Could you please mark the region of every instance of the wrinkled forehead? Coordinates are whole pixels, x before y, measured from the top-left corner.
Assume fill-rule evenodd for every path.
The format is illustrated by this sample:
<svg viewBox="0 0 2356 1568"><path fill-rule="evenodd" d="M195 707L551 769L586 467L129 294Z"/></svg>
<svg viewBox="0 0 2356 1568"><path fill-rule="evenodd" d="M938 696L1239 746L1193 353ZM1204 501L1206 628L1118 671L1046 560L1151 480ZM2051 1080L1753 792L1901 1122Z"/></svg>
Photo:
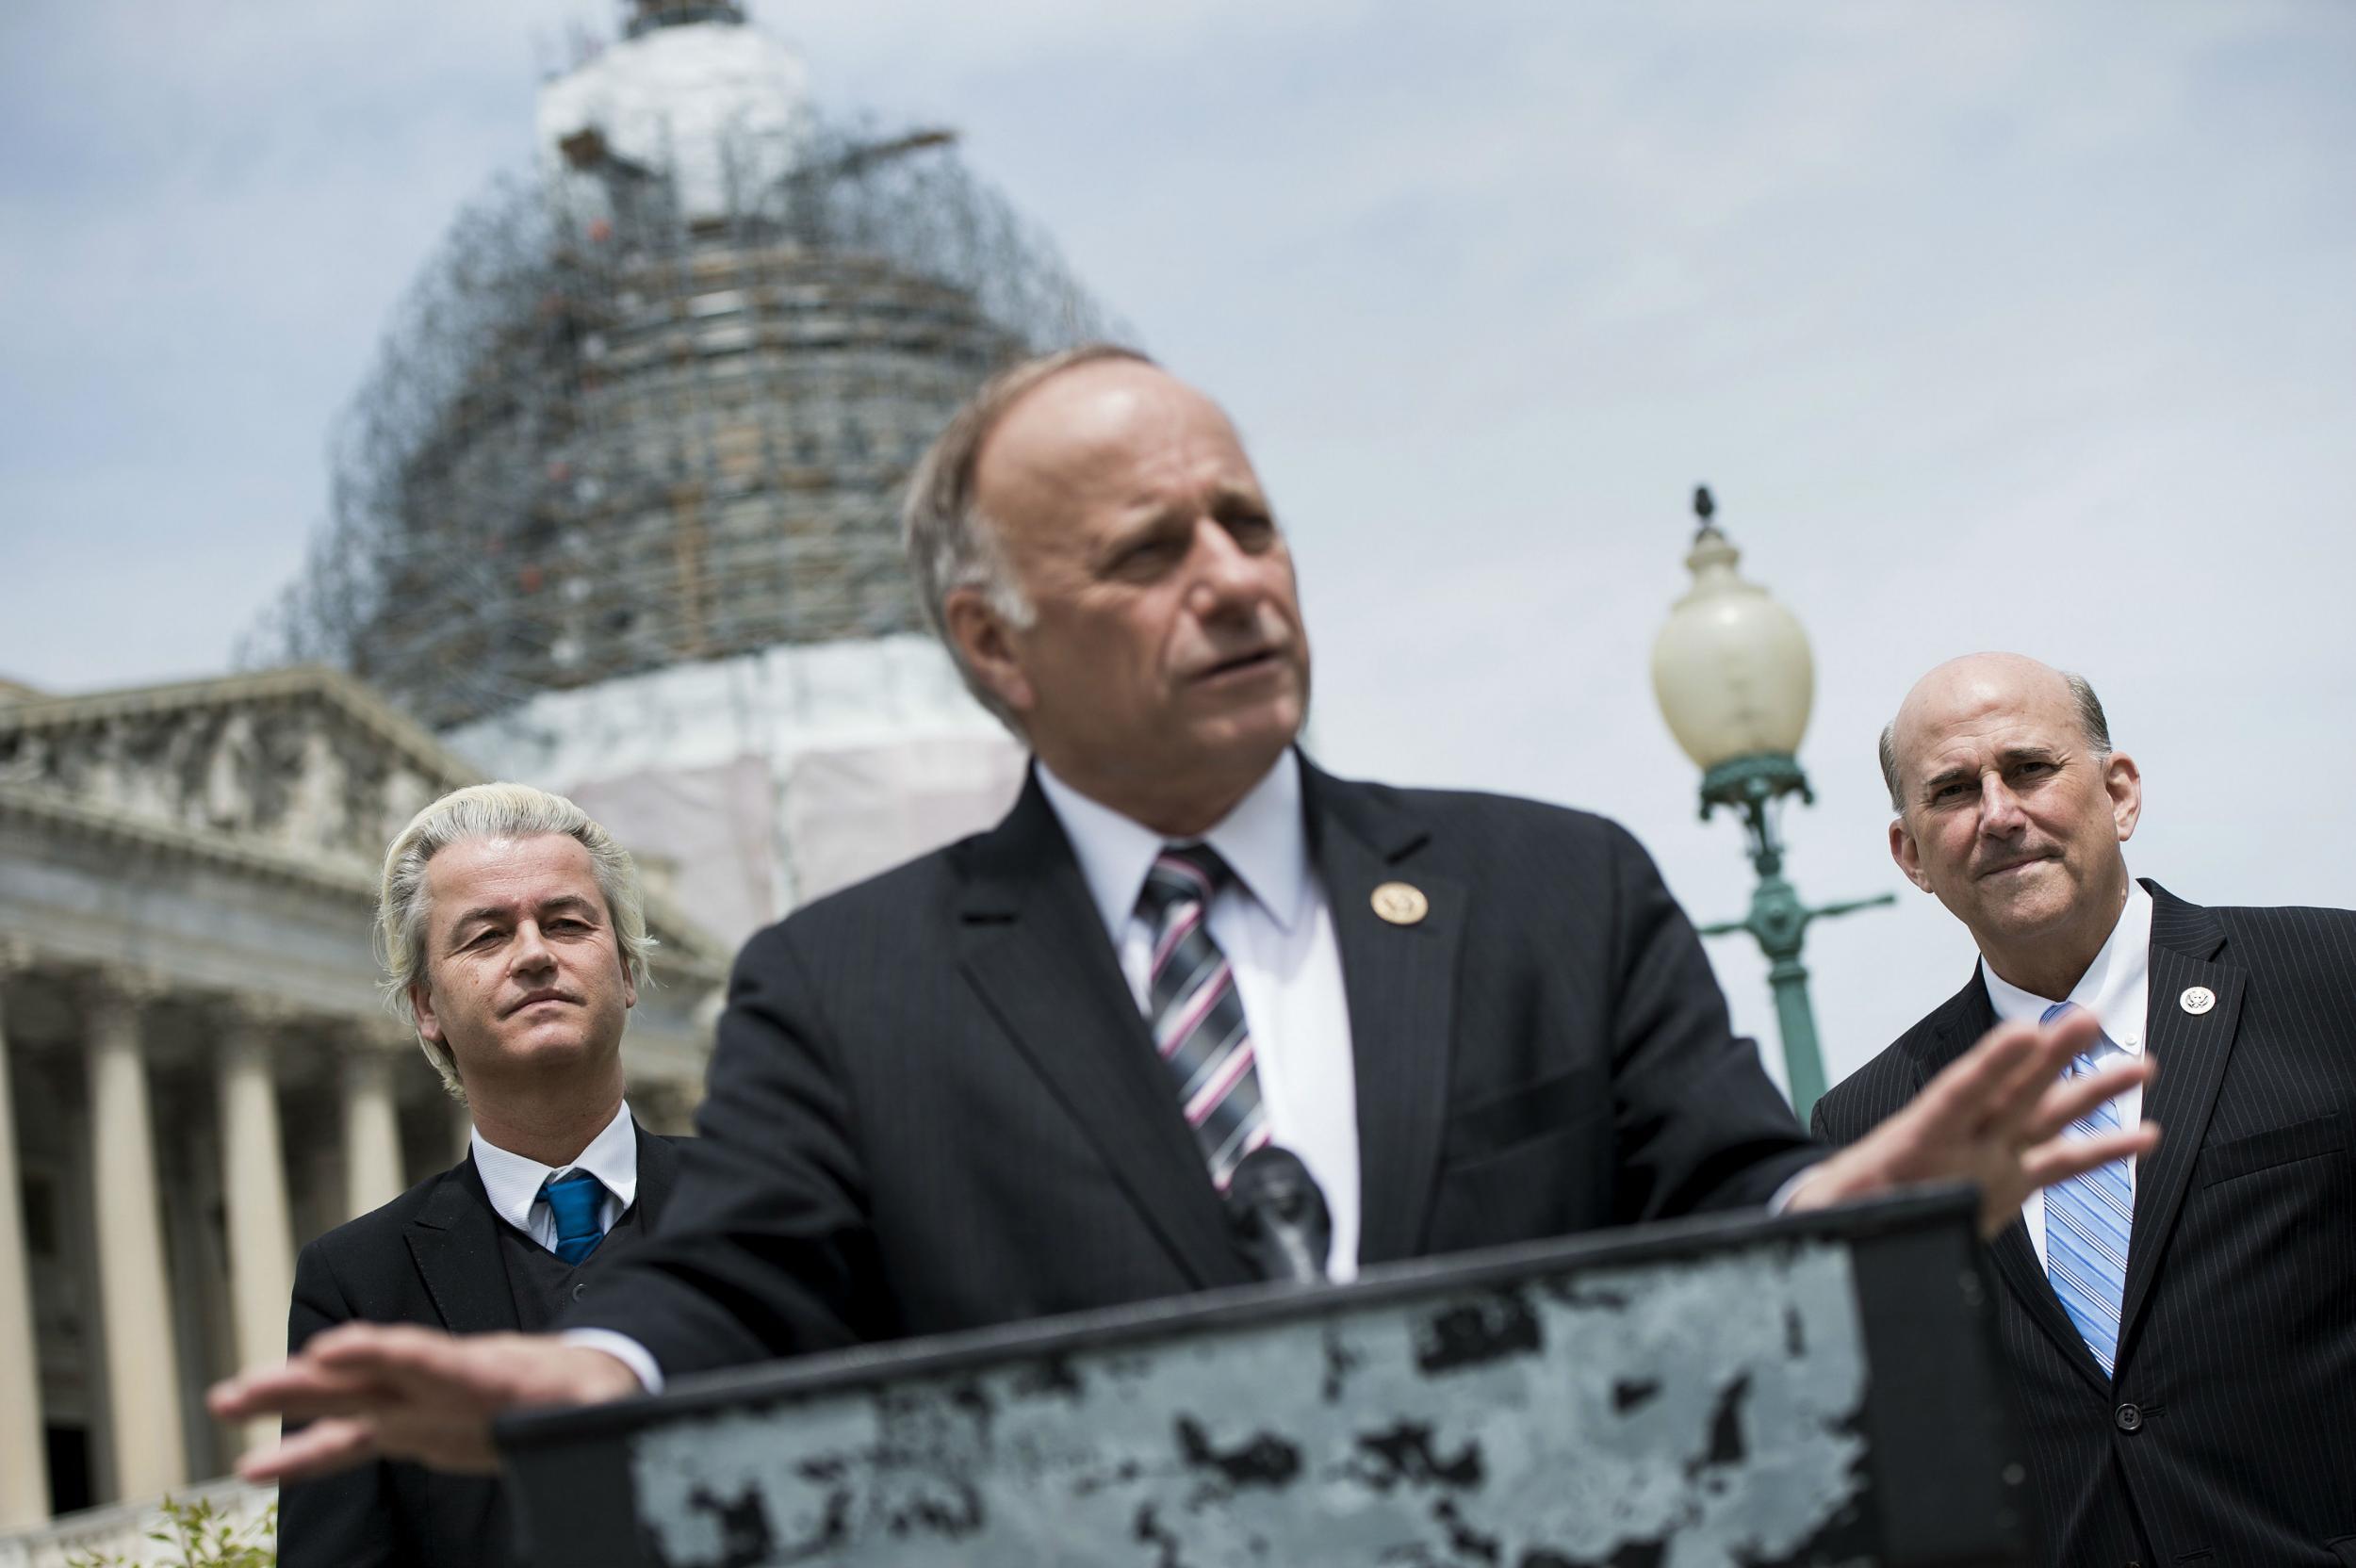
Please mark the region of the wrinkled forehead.
<svg viewBox="0 0 2356 1568"><path fill-rule="evenodd" d="M976 454L975 494L982 510L1002 525L1025 520L1078 503L1116 505L1147 500L1164 487L1204 480L1256 491L1257 482L1233 424L1219 407L1201 392L1153 367L1115 360L1073 367L1029 390L1002 415Z"/></svg>

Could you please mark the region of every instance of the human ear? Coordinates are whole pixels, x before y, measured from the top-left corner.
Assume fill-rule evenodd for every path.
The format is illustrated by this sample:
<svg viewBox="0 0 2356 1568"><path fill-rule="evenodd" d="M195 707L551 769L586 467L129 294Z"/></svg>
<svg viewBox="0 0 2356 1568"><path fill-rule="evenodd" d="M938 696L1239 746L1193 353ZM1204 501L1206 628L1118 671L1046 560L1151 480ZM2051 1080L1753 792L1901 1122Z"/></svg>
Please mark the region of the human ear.
<svg viewBox="0 0 2356 1568"><path fill-rule="evenodd" d="M2122 752L2113 752L2103 766L2103 783L2110 797L2119 841L2124 842L2131 839L2140 815L2140 771L2132 757Z"/></svg>
<svg viewBox="0 0 2356 1568"><path fill-rule="evenodd" d="M968 670L1008 710L1019 714L1028 712L1035 698L1013 642L1012 631L981 588L969 586L952 590L942 603L942 619L950 643Z"/></svg>
<svg viewBox="0 0 2356 1568"><path fill-rule="evenodd" d="M434 1044L443 1044L442 1030L434 1009L430 986L421 982L411 984L407 993L417 1030L423 1038Z"/></svg>
<svg viewBox="0 0 2356 1568"><path fill-rule="evenodd" d="M1919 844L1906 824L1903 815L1892 819L1889 826L1889 843L1892 859L1911 883L1923 891L1930 891L1930 885L1922 869Z"/></svg>

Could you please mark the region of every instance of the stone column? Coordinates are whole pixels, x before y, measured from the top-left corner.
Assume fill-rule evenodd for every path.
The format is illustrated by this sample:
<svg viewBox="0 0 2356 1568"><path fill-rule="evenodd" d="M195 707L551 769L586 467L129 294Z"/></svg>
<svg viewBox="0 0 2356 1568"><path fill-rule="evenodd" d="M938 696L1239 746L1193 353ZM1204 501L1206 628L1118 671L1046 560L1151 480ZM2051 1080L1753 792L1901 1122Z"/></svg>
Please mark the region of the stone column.
<svg viewBox="0 0 2356 1568"><path fill-rule="evenodd" d="M25 950L0 943L0 1388L20 1392L0 1400L0 1532L30 1527L49 1518L49 1499L30 1279L24 1235L8 1057L6 1009L8 981L29 961Z"/></svg>
<svg viewBox="0 0 2356 1568"><path fill-rule="evenodd" d="M148 1084L142 1040L142 1013L156 988L134 977L112 975L90 993L87 1061L91 1126L92 1175L103 1330L118 1497L139 1499L181 1487L188 1481L169 1282L162 1238Z"/></svg>
<svg viewBox="0 0 2356 1568"><path fill-rule="evenodd" d="M255 1000L222 1009L223 1036L215 1050L234 1342L238 1371L275 1364L285 1357L286 1329L292 1286L293 1248L271 1037L286 1020L281 1009ZM276 1440L279 1423L269 1417L245 1424L242 1436L246 1450Z"/></svg>
<svg viewBox="0 0 2356 1568"><path fill-rule="evenodd" d="M402 1154L393 1083L396 1055L385 1030L369 1030L345 1055L342 1067L342 1098L346 1175L346 1217L357 1217L387 1203L404 1189Z"/></svg>

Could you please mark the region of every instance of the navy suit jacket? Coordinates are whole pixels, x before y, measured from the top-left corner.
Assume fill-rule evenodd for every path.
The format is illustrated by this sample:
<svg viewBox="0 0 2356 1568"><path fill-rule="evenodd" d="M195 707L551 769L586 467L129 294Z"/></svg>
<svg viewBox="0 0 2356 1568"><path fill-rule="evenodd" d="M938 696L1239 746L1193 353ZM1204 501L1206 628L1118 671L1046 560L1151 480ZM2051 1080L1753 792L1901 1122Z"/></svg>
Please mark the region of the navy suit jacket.
<svg viewBox="0 0 2356 1568"><path fill-rule="evenodd" d="M736 963L695 1140L663 1235L631 1252L565 1325L614 1328L646 1345L669 1376L892 1336L959 1330L1252 1282L1064 833L1034 778L1001 825L807 907L751 939ZM1343 782L1303 764L1309 850L1333 908L1354 1054L1366 1265L1763 1201L1816 1155L1746 1041L1735 1036L1697 939L1636 841L1601 818L1520 800ZM1374 890L1396 880L1421 890L1430 911L1414 924L1389 924L1371 907Z"/></svg>
<svg viewBox="0 0 2356 1568"><path fill-rule="evenodd" d="M2201 908L2145 882L2154 899L2146 1050L2159 1068L2143 1110L2162 1130L2160 1149L2139 1167L2115 1376L2106 1379L2060 1305L2018 1219L1991 1244L2003 1289L1999 1323L2014 1373L2048 1561L2056 1564L2356 1565L2356 913L2316 908ZM1962 989L1817 1104L1816 1131L1843 1143L1861 1136L1997 1021L1978 972ZM2195 1015L2180 1000L2194 986L2214 993L2215 1006Z"/></svg>

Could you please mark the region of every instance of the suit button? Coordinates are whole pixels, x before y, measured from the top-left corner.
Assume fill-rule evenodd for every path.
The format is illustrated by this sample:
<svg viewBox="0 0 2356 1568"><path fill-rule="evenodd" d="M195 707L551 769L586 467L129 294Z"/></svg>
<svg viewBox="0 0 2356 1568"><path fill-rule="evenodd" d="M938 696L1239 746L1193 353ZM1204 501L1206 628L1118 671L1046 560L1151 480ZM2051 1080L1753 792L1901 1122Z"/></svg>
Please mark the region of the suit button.
<svg viewBox="0 0 2356 1568"><path fill-rule="evenodd" d="M2118 1406L2115 1414L2116 1426L2122 1431L2131 1433L2139 1429L2143 1423L2143 1413L2138 1405L2128 1401Z"/></svg>
<svg viewBox="0 0 2356 1568"><path fill-rule="evenodd" d="M572 1298L577 1301L582 1298L585 1293L585 1282L576 1282L572 1290Z"/></svg>

